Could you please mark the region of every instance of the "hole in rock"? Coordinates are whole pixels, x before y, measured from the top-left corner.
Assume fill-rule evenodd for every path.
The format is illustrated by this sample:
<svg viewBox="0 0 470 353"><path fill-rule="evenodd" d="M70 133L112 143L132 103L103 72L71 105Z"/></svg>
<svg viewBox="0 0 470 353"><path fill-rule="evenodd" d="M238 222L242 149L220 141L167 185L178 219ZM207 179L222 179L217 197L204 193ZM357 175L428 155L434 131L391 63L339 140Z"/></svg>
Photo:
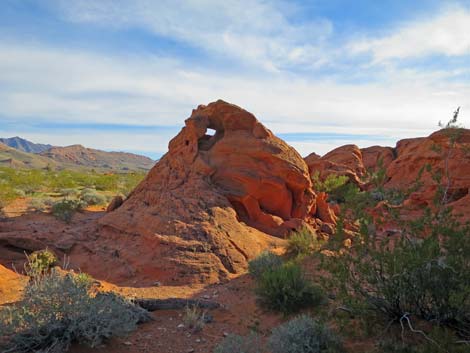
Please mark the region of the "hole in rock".
<svg viewBox="0 0 470 353"><path fill-rule="evenodd" d="M222 131L210 128L207 128L204 136L200 138L198 142L199 148L199 150L206 151L207 151L212 148L213 145L224 136L224 133L222 129Z"/></svg>

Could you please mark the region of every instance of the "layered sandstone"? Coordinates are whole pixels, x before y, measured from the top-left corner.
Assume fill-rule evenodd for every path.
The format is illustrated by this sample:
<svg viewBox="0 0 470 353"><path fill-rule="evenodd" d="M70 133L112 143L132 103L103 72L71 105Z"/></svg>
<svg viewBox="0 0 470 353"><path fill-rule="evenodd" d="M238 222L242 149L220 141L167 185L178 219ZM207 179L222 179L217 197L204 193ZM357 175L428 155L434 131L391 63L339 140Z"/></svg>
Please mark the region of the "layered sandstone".
<svg viewBox="0 0 470 353"><path fill-rule="evenodd" d="M176 269L185 274L192 273L206 281L217 280L244 270L248 260L272 243L276 243L276 237L286 237L292 230L313 223L311 215L317 212L315 197L307 165L296 151L269 131L250 113L237 106L222 101L218 101L207 106L199 106L185 122L185 127L169 144L169 151L160 160L143 181L120 207L104 216L99 222L103 236L114 237L136 237L136 243L144 240L153 251L152 267L157 265L163 276L170 276ZM124 250L120 256L133 256Z"/></svg>

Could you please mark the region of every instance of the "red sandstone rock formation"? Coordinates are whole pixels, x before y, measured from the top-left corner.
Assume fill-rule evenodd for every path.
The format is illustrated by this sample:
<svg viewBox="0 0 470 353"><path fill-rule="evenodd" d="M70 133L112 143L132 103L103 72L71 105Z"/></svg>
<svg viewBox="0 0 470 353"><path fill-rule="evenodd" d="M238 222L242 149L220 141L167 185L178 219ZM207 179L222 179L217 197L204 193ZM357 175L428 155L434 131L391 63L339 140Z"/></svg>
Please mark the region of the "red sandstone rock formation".
<svg viewBox="0 0 470 353"><path fill-rule="evenodd" d="M131 194L119 208L103 217L99 222L102 228L101 233L106 236L132 237L145 238L155 253L153 263L158 264L160 272L170 275L175 269L201 275L206 282L216 280L246 268L247 261L276 239L266 234L284 237L292 230L306 224L316 210L315 197L307 166L299 154L291 147L276 137L250 113L234 105L219 101L205 106L199 106L186 121L183 130L169 143L169 152L158 162L145 179ZM213 136L208 134L208 129L216 130Z"/></svg>
<svg viewBox="0 0 470 353"><path fill-rule="evenodd" d="M432 173L441 173L443 177L441 183L448 190L446 204L453 207L456 214L470 215L470 197L469 193L470 181L470 129L445 129L436 132L425 138L404 139L397 143L396 148L375 146L359 150L356 146L348 145L336 149L322 157L313 154L305 158L311 173L318 170L322 179L331 174L348 176L352 182L367 188L360 180L366 170L377 170L379 158L385 168L387 179L384 187L405 190L411 187L417 179L421 170L428 164L431 168L431 172L425 170L421 176L422 187L411 195L405 202L405 206L417 209L431 205L438 186L436 181L432 177ZM451 147L450 136L455 133L457 137L455 145ZM445 177L448 171L449 178ZM320 204L318 196L317 204Z"/></svg>
<svg viewBox="0 0 470 353"><path fill-rule="evenodd" d="M357 185L362 187L362 183L360 177L364 175L366 170L363 163L361 150L356 145L345 145L331 151L322 157L319 156L314 153L306 157L305 160L311 174L318 173L320 178L324 179L330 174L347 176L349 180Z"/></svg>
<svg viewBox="0 0 470 353"><path fill-rule="evenodd" d="M387 174L388 180L385 187L403 189L411 187L418 177L421 169L428 165L431 169L422 173L420 180L423 186L408 199L406 204L418 206L431 205L438 185L436 181L432 179L432 174L439 173L443 176L441 184L447 191L446 204L453 207L456 213L464 213L468 216L470 209L470 198L469 194L470 180L470 129L445 129L436 132L425 138L419 138L402 140L397 143L396 150L397 157L387 168ZM458 135L455 145L451 146L450 137L453 133Z"/></svg>
<svg viewBox="0 0 470 353"><path fill-rule="evenodd" d="M382 161L382 166L386 169L395 158L394 151L393 147L372 146L365 148L361 149L362 157L362 162L364 167L366 171L376 171L380 160Z"/></svg>

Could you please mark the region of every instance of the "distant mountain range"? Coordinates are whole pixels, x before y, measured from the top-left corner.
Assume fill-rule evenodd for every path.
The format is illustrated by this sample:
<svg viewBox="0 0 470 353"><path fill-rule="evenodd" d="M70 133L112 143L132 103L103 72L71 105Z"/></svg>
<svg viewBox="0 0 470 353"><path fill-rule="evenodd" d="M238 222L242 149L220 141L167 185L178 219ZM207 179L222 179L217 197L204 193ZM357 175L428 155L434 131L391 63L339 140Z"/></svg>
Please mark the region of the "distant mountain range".
<svg viewBox="0 0 470 353"><path fill-rule="evenodd" d="M54 146L47 144L37 144L16 136L17 137L5 138L0 138L0 142L8 146L24 152L31 153L40 153Z"/></svg>
<svg viewBox="0 0 470 353"><path fill-rule="evenodd" d="M63 147L54 146L46 144L37 144L19 137L14 137L10 138L0 138L0 165L8 166L16 168L28 168L39 169L43 168L66 169L88 169L92 168L101 171L112 171L116 172L137 171L147 171L154 165L155 161L147 157L135 154L123 152L108 152L89 148L79 145L75 145Z"/></svg>

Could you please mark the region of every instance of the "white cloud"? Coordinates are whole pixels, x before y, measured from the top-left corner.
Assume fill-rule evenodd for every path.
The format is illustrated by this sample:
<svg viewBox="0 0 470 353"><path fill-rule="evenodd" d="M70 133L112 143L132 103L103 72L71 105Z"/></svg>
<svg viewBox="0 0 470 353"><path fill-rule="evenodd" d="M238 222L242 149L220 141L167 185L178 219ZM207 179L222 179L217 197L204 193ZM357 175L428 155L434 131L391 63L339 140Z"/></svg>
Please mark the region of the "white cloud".
<svg viewBox="0 0 470 353"><path fill-rule="evenodd" d="M275 133L298 132L330 132L353 134L383 135L392 141L400 138L428 134L434 129L439 120L445 121L457 106L462 105L461 123L470 127L470 84L447 82L441 72L436 76L411 72L390 72L388 79L382 83L354 85L341 84L330 81L319 81L283 73L253 77L244 74L232 75L219 72L197 70L183 63L153 56L114 57L79 51L57 49L45 46L20 45L4 42L0 46L0 103L2 116L13 118L19 125L46 120L53 123L76 122L112 124L183 126L184 120L198 104L210 102L220 98L239 105L252 112ZM72 131L61 135L62 140L86 144L96 148L137 150L158 151L165 150L170 136L156 133L153 140L148 134L117 136L115 132L102 131L92 136L86 132L82 133L82 143L77 135ZM324 153L325 143L331 146L337 142L328 141L315 144L295 143L305 153L307 148ZM369 140L370 144L384 143L382 139L377 141ZM58 143L58 137L51 137L51 142ZM0 134L5 133L0 123ZM8 131L20 135L21 131Z"/></svg>
<svg viewBox="0 0 470 353"><path fill-rule="evenodd" d="M380 63L392 59L401 59L421 57L437 54L447 56L457 56L470 55L470 10L460 7L453 7L442 11L434 17L426 18L403 24L392 33L383 37L375 38L368 38L352 42L349 47L352 52L357 54L364 53L372 53L375 63Z"/></svg>
<svg viewBox="0 0 470 353"><path fill-rule="evenodd" d="M277 71L284 66L297 65L318 65L326 60L325 53L321 48L332 31L332 25L327 19L319 19L300 24L291 23L285 15L295 10L287 3L276 1L268 2L260 0L243 1L233 0L220 1L216 0L136 0L132 1L112 0L77 0L73 1L59 0L63 14L67 20L82 23L90 23L113 28L142 28L156 35L181 41L190 46L200 48L219 55L227 55L233 59L242 61L272 71Z"/></svg>

